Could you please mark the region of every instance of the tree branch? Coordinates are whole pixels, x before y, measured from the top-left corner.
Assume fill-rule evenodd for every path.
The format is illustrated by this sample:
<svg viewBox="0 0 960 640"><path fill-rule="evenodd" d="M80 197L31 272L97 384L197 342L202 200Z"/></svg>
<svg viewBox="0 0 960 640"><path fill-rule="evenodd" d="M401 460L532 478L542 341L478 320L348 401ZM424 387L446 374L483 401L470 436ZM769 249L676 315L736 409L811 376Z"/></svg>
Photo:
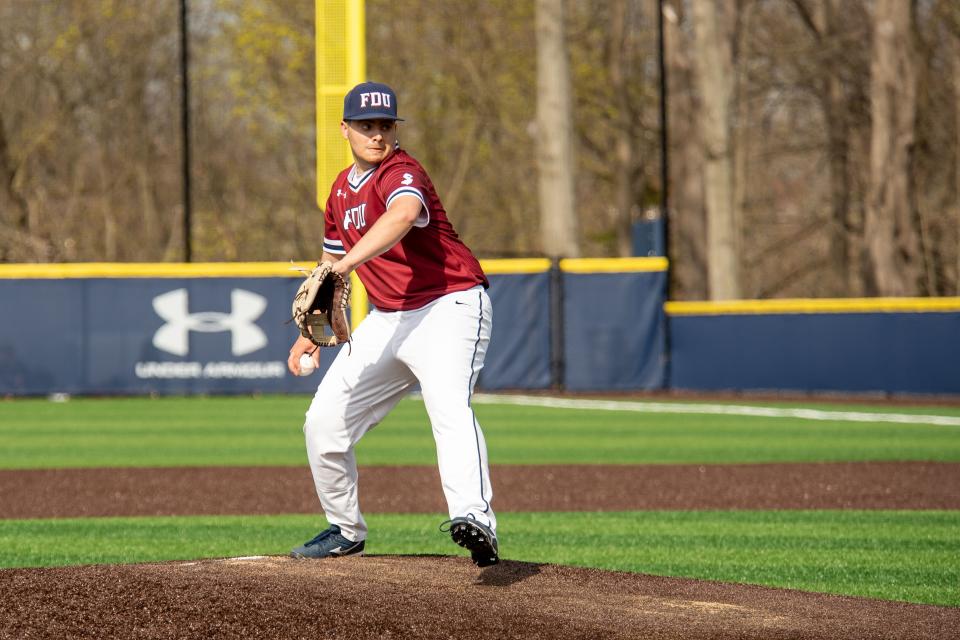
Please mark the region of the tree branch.
<svg viewBox="0 0 960 640"><path fill-rule="evenodd" d="M761 289L757 292L756 297L761 299L774 297L776 293L804 277L819 270L826 268L828 265L827 259L819 258L818 259L807 262L791 270L771 284Z"/></svg>
<svg viewBox="0 0 960 640"><path fill-rule="evenodd" d="M795 8L803 23L816 39L817 41L821 41L823 36L815 21L809 8L804 0L791 0L790 4Z"/></svg>

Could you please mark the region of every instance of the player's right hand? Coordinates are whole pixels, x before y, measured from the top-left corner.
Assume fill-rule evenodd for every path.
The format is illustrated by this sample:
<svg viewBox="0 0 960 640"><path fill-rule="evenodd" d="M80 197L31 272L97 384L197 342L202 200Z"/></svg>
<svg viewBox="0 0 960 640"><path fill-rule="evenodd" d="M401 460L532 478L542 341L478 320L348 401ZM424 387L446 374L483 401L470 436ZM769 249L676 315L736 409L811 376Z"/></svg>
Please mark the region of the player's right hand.
<svg viewBox="0 0 960 640"><path fill-rule="evenodd" d="M300 376L300 366L299 361L302 354L311 352L311 356L314 360L316 366L319 367L319 360L320 356L319 349L308 339L300 335L291 347L287 362L288 370L295 375Z"/></svg>

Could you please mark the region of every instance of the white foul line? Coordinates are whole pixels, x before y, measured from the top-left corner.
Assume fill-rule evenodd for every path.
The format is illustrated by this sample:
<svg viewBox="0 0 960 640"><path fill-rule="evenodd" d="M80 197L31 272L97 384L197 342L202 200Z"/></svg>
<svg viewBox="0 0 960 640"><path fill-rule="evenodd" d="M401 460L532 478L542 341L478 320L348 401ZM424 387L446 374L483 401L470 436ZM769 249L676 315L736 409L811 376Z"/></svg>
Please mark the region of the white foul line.
<svg viewBox="0 0 960 640"><path fill-rule="evenodd" d="M758 417L792 418L809 420L863 422L879 422L909 424L926 424L946 426L960 426L960 417L932 415L835 411L794 408L779 408L736 405L617 401L513 395L475 394L472 401L487 404L504 404L553 408L657 413L723 415L734 415Z"/></svg>

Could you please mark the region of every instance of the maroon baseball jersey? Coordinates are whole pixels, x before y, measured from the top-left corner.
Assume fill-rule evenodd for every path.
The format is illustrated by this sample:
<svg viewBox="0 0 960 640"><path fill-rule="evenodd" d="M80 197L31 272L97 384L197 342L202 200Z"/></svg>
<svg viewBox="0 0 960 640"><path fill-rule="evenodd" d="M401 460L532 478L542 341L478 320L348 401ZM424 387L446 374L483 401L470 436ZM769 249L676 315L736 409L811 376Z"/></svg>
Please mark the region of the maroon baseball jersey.
<svg viewBox="0 0 960 640"><path fill-rule="evenodd" d="M448 293L465 290L480 284L487 288L488 282L476 258L460 239L449 220L432 183L423 167L405 151L398 149L378 166L359 175L353 166L341 172L334 182L325 207L325 226L324 251L334 254L346 254L387 209L394 198L404 195L416 196L421 202L422 208L414 227L393 247L359 267L356 272L367 290L370 301L380 310L408 310L418 308Z"/></svg>

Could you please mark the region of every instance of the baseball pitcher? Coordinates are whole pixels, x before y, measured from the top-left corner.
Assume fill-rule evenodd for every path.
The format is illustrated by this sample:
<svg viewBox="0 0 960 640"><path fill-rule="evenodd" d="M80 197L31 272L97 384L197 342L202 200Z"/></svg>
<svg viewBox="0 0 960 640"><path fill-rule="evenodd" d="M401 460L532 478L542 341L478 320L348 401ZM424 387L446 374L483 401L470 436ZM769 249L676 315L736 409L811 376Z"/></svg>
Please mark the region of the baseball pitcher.
<svg viewBox="0 0 960 640"><path fill-rule="evenodd" d="M321 350L316 347L347 341L321 381L307 413L304 428L308 457L320 502L330 527L290 552L295 558L326 558L363 553L368 530L358 505L355 445L366 432L379 423L415 383L420 385L436 443L440 475L451 519L444 523L456 543L470 550L474 563L482 567L498 562L498 546L486 447L482 431L471 406L473 388L484 361L492 324L492 307L486 291L489 283L476 258L458 237L424 168L398 144L397 96L388 85L366 81L345 95L341 130L352 151L354 163L336 177L326 203L323 251L319 266L302 287L292 309L301 333L289 352L288 368L300 375L300 357L308 353L316 366ZM354 270L364 285L374 308L350 337L343 320L346 282ZM325 335L328 326L335 336Z"/></svg>

